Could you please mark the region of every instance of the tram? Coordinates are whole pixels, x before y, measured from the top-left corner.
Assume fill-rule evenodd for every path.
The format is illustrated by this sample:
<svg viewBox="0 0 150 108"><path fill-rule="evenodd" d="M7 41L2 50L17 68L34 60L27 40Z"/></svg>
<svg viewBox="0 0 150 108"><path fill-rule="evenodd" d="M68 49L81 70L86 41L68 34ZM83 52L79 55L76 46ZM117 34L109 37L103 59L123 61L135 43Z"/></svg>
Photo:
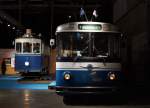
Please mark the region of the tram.
<svg viewBox="0 0 150 108"><path fill-rule="evenodd" d="M99 22L72 22L64 24L58 26L56 30L56 47L57 51L56 64L56 82L55 89L57 94L60 95L65 96L75 94L86 94L110 93L115 91L119 91L122 87L125 80L125 78L124 73L122 69L121 58L121 40L122 34L115 25L109 23Z"/></svg>
<svg viewBox="0 0 150 108"><path fill-rule="evenodd" d="M26 29L26 33L22 36L18 38L15 39L15 52L16 50L15 59L15 70L21 74L23 76L39 76L48 74L49 68L49 61L50 48L46 45L45 44L40 37L36 37L32 35L31 30L32 29Z"/></svg>

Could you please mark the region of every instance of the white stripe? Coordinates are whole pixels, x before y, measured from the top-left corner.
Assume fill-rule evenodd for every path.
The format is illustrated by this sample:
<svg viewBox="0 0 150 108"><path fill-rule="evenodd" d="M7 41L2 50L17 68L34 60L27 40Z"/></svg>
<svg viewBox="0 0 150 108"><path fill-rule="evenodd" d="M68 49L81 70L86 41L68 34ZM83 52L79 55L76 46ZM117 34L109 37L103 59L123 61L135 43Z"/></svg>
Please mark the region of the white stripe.
<svg viewBox="0 0 150 108"><path fill-rule="evenodd" d="M37 54L29 53L17 53L16 56L43 56L41 54Z"/></svg>
<svg viewBox="0 0 150 108"><path fill-rule="evenodd" d="M60 69L56 69L56 71L62 70L63 71L69 70L70 71L87 71L89 69L81 69L83 68L77 69L71 69L67 68L69 69L62 68L58 68ZM107 71L105 70L110 71L121 71L121 69L110 69L106 68L104 69L92 69L92 71Z"/></svg>
<svg viewBox="0 0 150 108"><path fill-rule="evenodd" d="M121 70L121 64L119 63L105 63L99 62L101 63L95 62L56 62L56 70L87 70L87 68L86 68L89 64L93 66L93 70L107 70L105 69L110 70Z"/></svg>

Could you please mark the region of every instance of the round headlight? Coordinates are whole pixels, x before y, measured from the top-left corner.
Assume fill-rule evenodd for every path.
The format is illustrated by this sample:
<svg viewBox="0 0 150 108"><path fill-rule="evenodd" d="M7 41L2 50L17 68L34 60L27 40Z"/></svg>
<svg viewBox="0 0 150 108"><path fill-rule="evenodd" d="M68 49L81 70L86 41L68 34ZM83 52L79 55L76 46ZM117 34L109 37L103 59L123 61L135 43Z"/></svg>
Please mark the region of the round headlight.
<svg viewBox="0 0 150 108"><path fill-rule="evenodd" d="M27 60L25 63L25 66L29 66L29 62Z"/></svg>
<svg viewBox="0 0 150 108"><path fill-rule="evenodd" d="M110 72L109 71L108 76L110 80L115 80L116 79L116 75L114 73Z"/></svg>
<svg viewBox="0 0 150 108"><path fill-rule="evenodd" d="M71 75L69 73L65 73L64 76L65 81L66 80L70 80L71 79Z"/></svg>

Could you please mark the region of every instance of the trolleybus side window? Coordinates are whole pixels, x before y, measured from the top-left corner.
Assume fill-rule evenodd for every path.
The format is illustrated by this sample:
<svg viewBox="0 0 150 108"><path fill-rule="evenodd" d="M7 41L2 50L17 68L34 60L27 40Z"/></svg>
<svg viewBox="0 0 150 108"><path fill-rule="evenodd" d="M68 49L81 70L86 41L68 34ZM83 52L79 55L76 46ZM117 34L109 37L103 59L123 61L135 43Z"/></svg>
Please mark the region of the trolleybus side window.
<svg viewBox="0 0 150 108"><path fill-rule="evenodd" d="M40 53L40 43L33 43L33 53Z"/></svg>
<svg viewBox="0 0 150 108"><path fill-rule="evenodd" d="M26 42L24 43L23 44L23 53L31 53L32 51L32 43Z"/></svg>
<svg viewBox="0 0 150 108"><path fill-rule="evenodd" d="M17 53L21 53L22 45L21 43L17 42L16 45L16 51Z"/></svg>
<svg viewBox="0 0 150 108"><path fill-rule="evenodd" d="M120 58L120 39L119 38L121 37L117 36L112 36L114 37L109 37L109 38L108 42L109 40L108 45L109 50L107 51L109 51L109 55L114 58Z"/></svg>

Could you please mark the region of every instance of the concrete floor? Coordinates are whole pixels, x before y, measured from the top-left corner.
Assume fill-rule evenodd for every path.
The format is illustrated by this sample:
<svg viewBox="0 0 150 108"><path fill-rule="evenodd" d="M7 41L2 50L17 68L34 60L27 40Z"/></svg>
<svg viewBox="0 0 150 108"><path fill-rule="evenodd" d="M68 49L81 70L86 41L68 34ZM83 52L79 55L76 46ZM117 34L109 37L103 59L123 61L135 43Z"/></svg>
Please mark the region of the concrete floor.
<svg viewBox="0 0 150 108"><path fill-rule="evenodd" d="M105 102L101 100L96 100L99 98L83 98L82 100L80 96L76 101L76 104L71 105L67 105L63 103L63 98L60 96L56 95L54 91L46 90L0 90L0 108L150 108L150 102L147 101L147 102L142 99L138 100L139 99L133 100L128 100L127 102L123 103L118 102L114 104L113 101L114 103L113 99L111 103L106 101ZM96 102L93 102L94 101Z"/></svg>
<svg viewBox="0 0 150 108"><path fill-rule="evenodd" d="M63 99L63 97L57 95L54 90L48 90L47 85L48 87L48 83L47 82L43 83L35 83L34 81L29 83L23 83L17 82L18 77L9 76L5 76L0 78L0 108L150 108L150 94L138 92L135 89L135 91L125 95L127 95L126 99L122 98L124 97L117 98L114 98L114 96L88 96L80 97L82 96L72 97L72 103L73 104L69 105L64 104Z"/></svg>

